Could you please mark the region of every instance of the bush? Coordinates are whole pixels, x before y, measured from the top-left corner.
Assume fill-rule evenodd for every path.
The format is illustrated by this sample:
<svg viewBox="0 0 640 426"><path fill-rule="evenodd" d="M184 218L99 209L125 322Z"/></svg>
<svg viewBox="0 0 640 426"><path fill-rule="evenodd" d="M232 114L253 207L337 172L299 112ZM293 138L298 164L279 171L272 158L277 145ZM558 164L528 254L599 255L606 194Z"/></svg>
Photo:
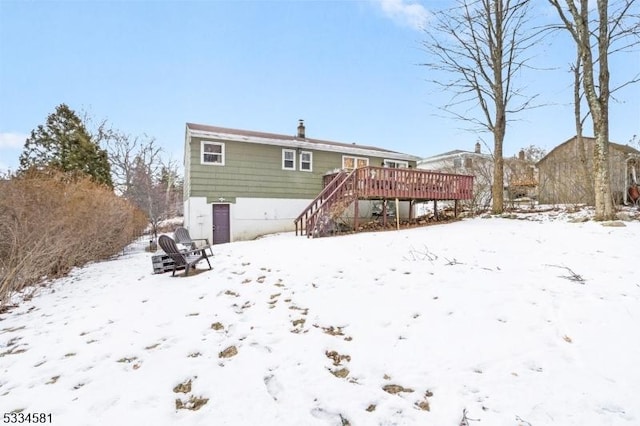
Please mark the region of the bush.
<svg viewBox="0 0 640 426"><path fill-rule="evenodd" d="M66 274L74 267L98 260L106 259L118 253L141 233L147 223L145 215L125 200L117 197L109 188L94 183L88 177L76 176L48 170L44 171L32 171L0 181L0 306L6 303L12 294L45 279L57 278Z"/></svg>

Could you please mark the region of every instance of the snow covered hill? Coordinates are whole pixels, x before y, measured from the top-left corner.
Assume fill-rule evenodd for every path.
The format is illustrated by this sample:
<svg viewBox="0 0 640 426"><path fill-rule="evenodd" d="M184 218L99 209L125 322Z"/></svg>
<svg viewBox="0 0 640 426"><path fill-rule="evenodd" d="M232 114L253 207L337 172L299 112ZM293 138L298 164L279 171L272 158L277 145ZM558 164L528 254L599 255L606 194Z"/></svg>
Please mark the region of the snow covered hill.
<svg viewBox="0 0 640 426"><path fill-rule="evenodd" d="M640 425L640 274L638 270L639 221L630 221L619 227L538 215L520 215L520 219L482 218L407 230L311 239L284 234L214 247L213 271L202 270L187 278L152 274L151 253L130 250L119 258L75 270L69 277L54 282L18 307L0 315L0 413L15 417L44 412L52 425L462 425Z"/></svg>

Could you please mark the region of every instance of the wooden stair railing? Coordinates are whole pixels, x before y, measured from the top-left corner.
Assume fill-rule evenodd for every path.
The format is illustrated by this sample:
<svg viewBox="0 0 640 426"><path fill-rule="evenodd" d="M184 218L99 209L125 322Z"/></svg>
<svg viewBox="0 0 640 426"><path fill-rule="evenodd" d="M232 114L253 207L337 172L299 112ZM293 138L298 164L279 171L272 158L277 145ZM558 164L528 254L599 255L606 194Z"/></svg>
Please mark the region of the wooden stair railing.
<svg viewBox="0 0 640 426"><path fill-rule="evenodd" d="M307 234L307 230L306 226L309 218L317 213L319 207L326 198L345 180L348 175L347 171L339 171L333 178L316 197L302 212L295 220L296 235L298 235L299 230L301 236Z"/></svg>
<svg viewBox="0 0 640 426"><path fill-rule="evenodd" d="M336 221L342 214L358 197L356 182L356 169L353 169L342 181L325 199L318 207L314 215L310 216L307 221L306 227L307 231L307 237L319 237L324 236L331 232Z"/></svg>
<svg viewBox="0 0 640 426"><path fill-rule="evenodd" d="M327 219L331 219L330 215L334 217L338 212L333 210L340 210L340 206L335 204L339 201L343 203L348 202L347 197L355 198L355 170L350 172L340 171L320 193L295 220L296 234L297 236L300 229L300 235L311 236L318 231L317 226L323 228L327 226ZM340 214L351 203L349 202L341 209Z"/></svg>

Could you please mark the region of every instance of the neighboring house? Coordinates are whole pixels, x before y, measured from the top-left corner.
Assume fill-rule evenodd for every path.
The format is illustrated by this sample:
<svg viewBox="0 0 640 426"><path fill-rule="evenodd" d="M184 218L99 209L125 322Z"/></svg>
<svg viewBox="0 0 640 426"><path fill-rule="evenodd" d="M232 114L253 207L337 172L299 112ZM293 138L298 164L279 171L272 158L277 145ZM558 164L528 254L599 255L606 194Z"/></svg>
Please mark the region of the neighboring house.
<svg viewBox="0 0 640 426"><path fill-rule="evenodd" d="M482 153L480 143L476 142L474 151L459 150L455 150L422 159L417 164L417 168L427 170L435 170L450 173L454 173L469 174L475 176L473 191L474 197L471 201L472 207L477 208L485 208L489 206L491 202L491 186L493 178L493 158L491 155Z"/></svg>
<svg viewBox="0 0 640 426"><path fill-rule="evenodd" d="M593 157L595 138L589 137L583 137L585 151L581 152L575 136L556 147L537 163L539 178L539 202L543 204L569 203L578 204L584 203L593 204ZM629 146L609 142L609 156L611 191L615 203L628 203L628 190L633 183L637 183L637 166L640 159L640 151Z"/></svg>
<svg viewBox="0 0 640 426"><path fill-rule="evenodd" d="M492 155L481 153L481 145L477 141L474 151L455 150L429 157L423 159L418 162L418 168L434 170L445 170L455 172L467 173L480 163L493 163Z"/></svg>
<svg viewBox="0 0 640 426"><path fill-rule="evenodd" d="M520 150L517 157L504 158L504 170L506 186L505 200L513 204L517 203L526 202L533 203L537 199L538 177L536 168L533 161L526 159L525 150Z"/></svg>
<svg viewBox="0 0 640 426"><path fill-rule="evenodd" d="M214 244L232 241L252 239L264 234L294 230L295 219L323 189L323 175L340 170L366 166L383 166L393 168L415 168L418 157L381 148L306 138L304 122L300 120L296 135L284 135L226 128L190 123L186 124L184 155L185 178L184 185L184 223L194 238L209 238Z"/></svg>
<svg viewBox="0 0 640 426"><path fill-rule="evenodd" d="M491 205L492 197L492 187L494 168L493 155L481 153L481 145L477 141L474 151L455 150L420 160L417 165L418 169L437 170L450 173L457 173L470 174L474 176L474 197L470 201L472 209L485 209ZM525 153L522 149L517 156L504 158L504 200L510 202L533 201L537 195L536 190L537 186L536 171L533 163L525 158Z"/></svg>

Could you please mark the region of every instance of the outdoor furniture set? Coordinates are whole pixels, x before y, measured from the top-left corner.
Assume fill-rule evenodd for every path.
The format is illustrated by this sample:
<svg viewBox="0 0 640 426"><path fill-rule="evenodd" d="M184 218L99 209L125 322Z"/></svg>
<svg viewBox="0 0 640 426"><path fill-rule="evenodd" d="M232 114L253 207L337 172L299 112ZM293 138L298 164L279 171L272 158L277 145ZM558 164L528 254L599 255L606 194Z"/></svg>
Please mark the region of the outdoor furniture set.
<svg viewBox="0 0 640 426"><path fill-rule="evenodd" d="M175 240L167 235L161 235L158 240L158 243L167 256L154 256L153 262L154 266L154 271L157 273L167 272L170 267L172 270L172 277L177 269L185 269L184 276L188 276L190 269L195 268L198 263L205 259L210 269L212 269L207 250L208 249L211 256L213 256L212 249L207 239L192 239L187 229L180 227L175 230L174 234ZM204 244L198 245L195 241L204 241ZM187 248L180 248L179 245Z"/></svg>

